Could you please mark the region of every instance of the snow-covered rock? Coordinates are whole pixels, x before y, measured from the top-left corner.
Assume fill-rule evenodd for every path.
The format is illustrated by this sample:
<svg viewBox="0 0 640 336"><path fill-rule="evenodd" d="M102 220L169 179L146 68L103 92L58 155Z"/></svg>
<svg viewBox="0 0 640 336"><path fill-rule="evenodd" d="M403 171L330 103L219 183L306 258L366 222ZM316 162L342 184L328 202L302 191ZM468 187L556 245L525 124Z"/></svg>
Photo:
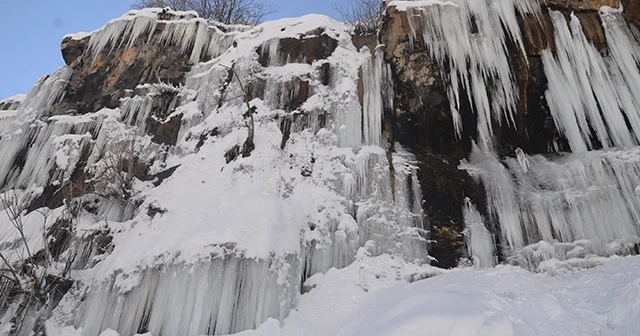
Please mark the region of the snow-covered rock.
<svg viewBox="0 0 640 336"><path fill-rule="evenodd" d="M536 1L391 1L378 37L353 37L349 26L322 15L276 20L253 27L225 26L198 18L195 13L158 9L133 10L93 32L66 36L61 47L67 66L39 80L27 96L11 100L9 109L0 111L0 176L2 202L0 253L18 271L0 282L1 333L25 334L44 329L51 335L187 335L244 333L248 335L337 335L422 333L457 334L463 329L473 334L536 334L565 329L567 334L633 331L637 308L622 309L585 299L585 293L601 285L614 292L614 284L603 279L604 272L618 272L623 290L639 288L629 271L637 259L617 256L639 253L638 162L638 36L620 9L606 8L568 16ZM557 289L590 276L601 279L566 295ZM427 264L450 267L470 262L476 267L448 272ZM501 263L511 263L544 275L536 275L510 265L482 271ZM553 329L538 326L544 319L552 319ZM587 317L567 326L583 312Z"/></svg>

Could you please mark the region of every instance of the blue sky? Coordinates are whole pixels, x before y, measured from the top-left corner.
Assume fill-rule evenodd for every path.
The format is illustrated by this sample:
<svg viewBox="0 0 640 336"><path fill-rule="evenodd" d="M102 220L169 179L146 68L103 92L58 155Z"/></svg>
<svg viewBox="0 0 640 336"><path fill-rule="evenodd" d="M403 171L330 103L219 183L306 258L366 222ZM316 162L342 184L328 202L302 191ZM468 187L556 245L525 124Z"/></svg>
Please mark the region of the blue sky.
<svg viewBox="0 0 640 336"><path fill-rule="evenodd" d="M64 64L60 51L60 43L66 34L84 31L92 31L104 25L107 21L120 15L129 10L132 0L7 0L2 3L3 18L0 22L0 99L20 93L27 93L37 79L53 71ZM337 17L331 5L334 0L264 0L280 8L278 12L268 19L297 16L311 13L319 13Z"/></svg>

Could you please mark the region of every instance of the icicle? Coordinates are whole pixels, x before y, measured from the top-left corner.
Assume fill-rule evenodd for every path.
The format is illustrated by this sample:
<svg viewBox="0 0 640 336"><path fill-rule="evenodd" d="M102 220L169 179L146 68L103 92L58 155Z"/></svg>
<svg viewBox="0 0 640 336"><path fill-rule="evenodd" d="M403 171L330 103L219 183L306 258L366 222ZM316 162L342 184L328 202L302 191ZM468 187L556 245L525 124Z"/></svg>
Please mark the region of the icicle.
<svg viewBox="0 0 640 336"><path fill-rule="evenodd" d="M190 50L190 63L194 64L200 62L202 55L205 54L209 56L213 54L219 55L221 51L214 48L225 45L224 40L220 38L219 31L214 27L210 33L207 27L207 21L203 19L190 19L192 20L171 21L167 22L166 28L162 32L160 36L160 41L167 45L175 45L180 46L182 54L187 54ZM226 48L230 45L226 43Z"/></svg>
<svg viewBox="0 0 640 336"><path fill-rule="evenodd" d="M468 255L472 258L474 265L481 267L491 267L495 266L497 262L494 245L495 245L492 234L485 226L481 215L469 198L466 197L463 212L465 223L465 229L463 233Z"/></svg>
<svg viewBox="0 0 640 336"><path fill-rule="evenodd" d="M417 176L418 170L415 157L401 146L396 144L394 153L392 159L395 173L394 208L395 216L395 223L398 227L400 232L399 235L403 246L402 255L410 259L424 259L427 254L427 246L425 237L424 222L424 215L422 207L422 195L419 181Z"/></svg>
<svg viewBox="0 0 640 336"><path fill-rule="evenodd" d="M0 137L5 131L10 129L14 120L15 120L17 115L17 111L9 110L3 110L5 111L0 111Z"/></svg>
<svg viewBox="0 0 640 336"><path fill-rule="evenodd" d="M40 120L46 118L50 112L51 106L61 98L73 70L67 67L59 68L54 74L41 78L19 106L15 114L15 118L10 127L5 129L5 133L0 140L0 156L4 159L0 160L0 184L25 187L33 185L44 186L48 182L50 170L55 162L54 156L55 148L51 141L52 137L70 133L74 126L70 124L54 122L46 123ZM21 170L14 170L14 164L18 159L24 162ZM87 129L82 127L79 130L83 135ZM21 152L29 146L29 150L25 153Z"/></svg>
<svg viewBox="0 0 640 336"><path fill-rule="evenodd" d="M159 13L152 10L132 10L120 18L110 21L102 28L91 34L88 50L89 54L93 56L93 62L109 46L109 53L116 49L132 47L141 37L147 35L147 42L151 41L160 21L165 24L159 37L159 41L166 45L170 44L179 46L183 54L189 54L190 64L196 64L204 57L217 57L229 48L233 42L235 32L224 33L214 26L209 26L207 20L195 17L190 12L186 19L176 19L162 20L158 18ZM172 14L176 18L181 16Z"/></svg>
<svg viewBox="0 0 640 336"><path fill-rule="evenodd" d="M524 246L525 242L525 238L520 220L521 212L516 195L516 187L511 179L510 172L501 164L493 153L482 151L475 144L470 159L471 165L464 164L460 167L468 170L472 176L482 182L485 188L487 198L489 215L499 220L504 243L504 249L507 254Z"/></svg>
<svg viewBox="0 0 640 336"><path fill-rule="evenodd" d="M543 240L550 242L556 240L567 243L585 239L600 244L607 244L630 239L637 239L640 234L640 204L636 201L635 191L640 182L640 154L639 150L591 152L575 154L553 162L539 156L505 159L505 166L494 157L490 157L476 149L472 155L470 164L462 167L481 180L486 189L491 216L499 221L504 243L503 252L510 256L525 246ZM521 163L525 158L529 168L524 172Z"/></svg>
<svg viewBox="0 0 640 336"><path fill-rule="evenodd" d="M138 128L142 133L145 129L146 122L150 115L153 105L153 97L148 95L142 97L138 96L123 99L121 103L122 117L122 121L127 124Z"/></svg>
<svg viewBox="0 0 640 336"><path fill-rule="evenodd" d="M110 21L101 29L91 35L89 42L88 49L93 57L93 63L108 45L110 45L109 52L121 48L124 44L126 48L131 47L141 35L149 34L149 41L157 23L157 18L141 15L136 15L131 12L120 18Z"/></svg>
<svg viewBox="0 0 640 336"><path fill-rule="evenodd" d="M371 145L380 146L382 135L382 118L383 112L382 87L383 55L381 49L377 48L374 56L372 56L370 51L366 46L360 51L366 58L362 68L363 80L364 98L363 115L364 145Z"/></svg>
<svg viewBox="0 0 640 336"><path fill-rule="evenodd" d="M90 291L77 326L83 327L84 335L91 336L98 335L104 330L110 328L118 331L123 335L132 335L141 330L147 330L154 335L222 335L255 328L269 318L284 319L296 302L299 291L300 267L297 257L288 257L285 261L291 265L286 268L276 265L277 261L244 259L232 256L201 262L192 266L173 265L160 269L149 269L139 272L137 284L131 289L123 289L112 283ZM283 276L271 269L288 269L289 273Z"/></svg>
<svg viewBox="0 0 640 336"><path fill-rule="evenodd" d="M276 37L272 38L262 45L262 50L263 56L266 55L268 56L267 66L277 66L282 65L282 61L280 58L279 50L280 42L280 38Z"/></svg>
<svg viewBox="0 0 640 336"><path fill-rule="evenodd" d="M508 59L507 38L511 39L524 51L523 41L516 16L516 12L535 14L539 13L540 8L537 2L528 0L480 1L454 0L454 1L411 5L408 1L407 15L411 32L411 41L415 41L419 35L445 74L449 84L448 95L451 105L455 131L460 135L462 130L459 111L461 106L459 88L465 89L478 117L478 129L480 146L485 149L492 148L493 127L491 121L514 123L514 115L518 94L512 77Z"/></svg>
<svg viewBox="0 0 640 336"><path fill-rule="evenodd" d="M518 148L515 151L516 157L519 164L524 174L528 173L530 164L528 159L526 155L522 149Z"/></svg>
<svg viewBox="0 0 640 336"><path fill-rule="evenodd" d="M549 11L555 30L557 52L555 57L548 51L544 51L542 56L546 75L549 80L549 89L546 94L556 125L568 140L573 152L585 151L594 147L591 138L592 129L602 147L626 147L635 145L640 137L640 99L636 93L640 87L640 75L637 70L638 61L632 53L640 47L627 28L621 28L619 14L601 13L611 55L603 57L593 44L584 35L579 19L573 14L569 27L562 12ZM632 132L628 129L626 119L630 122Z"/></svg>

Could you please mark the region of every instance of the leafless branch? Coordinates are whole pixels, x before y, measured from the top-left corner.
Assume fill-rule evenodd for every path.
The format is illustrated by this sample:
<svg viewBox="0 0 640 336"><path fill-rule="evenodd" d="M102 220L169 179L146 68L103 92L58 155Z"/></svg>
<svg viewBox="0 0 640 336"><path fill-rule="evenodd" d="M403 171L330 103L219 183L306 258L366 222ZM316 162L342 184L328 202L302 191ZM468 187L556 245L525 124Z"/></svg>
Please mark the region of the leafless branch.
<svg viewBox="0 0 640 336"><path fill-rule="evenodd" d="M380 26L380 15L384 0L349 0L342 3L333 3L333 7L341 16L342 20L352 25L356 34L361 35L376 34Z"/></svg>
<svg viewBox="0 0 640 336"><path fill-rule="evenodd" d="M269 15L277 12L277 7L260 0L139 0L133 4L133 8L156 7L169 7L175 10L192 10L197 12L201 17L227 24L235 24L254 25L261 22Z"/></svg>

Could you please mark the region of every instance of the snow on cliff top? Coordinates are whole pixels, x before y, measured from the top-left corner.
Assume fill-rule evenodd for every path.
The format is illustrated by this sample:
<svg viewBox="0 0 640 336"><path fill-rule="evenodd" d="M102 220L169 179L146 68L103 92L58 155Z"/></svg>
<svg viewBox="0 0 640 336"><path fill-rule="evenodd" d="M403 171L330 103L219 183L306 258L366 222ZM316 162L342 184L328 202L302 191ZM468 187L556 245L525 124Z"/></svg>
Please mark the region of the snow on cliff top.
<svg viewBox="0 0 640 336"><path fill-rule="evenodd" d="M418 0L416 1L391 1L388 6L392 6L397 8L398 10L405 11L410 8L421 7L432 6L436 5L445 6L453 6L457 7L459 5L451 1L437 0Z"/></svg>
<svg viewBox="0 0 640 336"><path fill-rule="evenodd" d="M24 101L25 97L26 99L26 94L16 94L16 95L6 98L0 100L0 104L12 102L17 103Z"/></svg>

